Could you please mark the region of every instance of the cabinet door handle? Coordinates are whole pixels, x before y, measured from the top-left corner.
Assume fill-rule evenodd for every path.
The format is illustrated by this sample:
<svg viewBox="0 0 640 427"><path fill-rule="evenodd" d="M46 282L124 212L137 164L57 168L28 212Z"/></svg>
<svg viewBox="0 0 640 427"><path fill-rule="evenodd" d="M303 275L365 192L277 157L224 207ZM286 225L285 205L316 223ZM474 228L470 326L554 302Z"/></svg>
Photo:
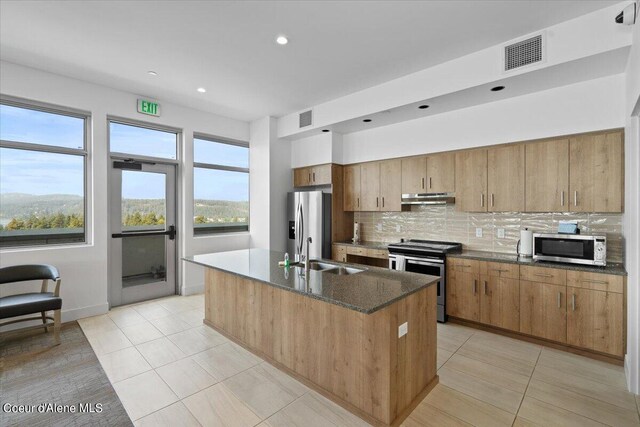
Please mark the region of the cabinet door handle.
<svg viewBox="0 0 640 427"><path fill-rule="evenodd" d="M564 206L565 201L564 200L564 192L562 189L561 194L561 206Z"/></svg>
<svg viewBox="0 0 640 427"><path fill-rule="evenodd" d="M575 311L576 307L576 298L575 294L572 294L572 311Z"/></svg>
<svg viewBox="0 0 640 427"><path fill-rule="evenodd" d="M484 195L481 191L481 207L484 207Z"/></svg>
<svg viewBox="0 0 640 427"><path fill-rule="evenodd" d="M558 308L561 308L561 292L558 292L557 297L557 304Z"/></svg>
<svg viewBox="0 0 640 427"><path fill-rule="evenodd" d="M376 207L379 207L379 197L376 197Z"/></svg>
<svg viewBox="0 0 640 427"><path fill-rule="evenodd" d="M359 198L358 196L357 201L357 207L360 207Z"/></svg>
<svg viewBox="0 0 640 427"><path fill-rule="evenodd" d="M494 207L494 193L491 193L491 206Z"/></svg>
<svg viewBox="0 0 640 427"><path fill-rule="evenodd" d="M309 182L312 182L311 175L311 173L309 173L309 180L308 178Z"/></svg>
<svg viewBox="0 0 640 427"><path fill-rule="evenodd" d="M583 279L582 282L584 283L588 283L605 284L609 284L609 282L608 281L596 280Z"/></svg>
<svg viewBox="0 0 640 427"><path fill-rule="evenodd" d="M383 195L382 200L382 207L385 207L385 199Z"/></svg>
<svg viewBox="0 0 640 427"><path fill-rule="evenodd" d="M577 191L578 190L574 191L574 206L577 206L578 202L578 193Z"/></svg>
<svg viewBox="0 0 640 427"><path fill-rule="evenodd" d="M423 178L425 177L421 178L421 188L424 189L425 187L425 178Z"/></svg>
<svg viewBox="0 0 640 427"><path fill-rule="evenodd" d="M429 177L429 187L431 190L432 186L432 179L433 178Z"/></svg>
<svg viewBox="0 0 640 427"><path fill-rule="evenodd" d="M544 277L550 278L548 277L553 277L553 275L549 274L537 273L532 274L535 276Z"/></svg>
<svg viewBox="0 0 640 427"><path fill-rule="evenodd" d="M488 295L487 292L487 281L484 281L484 294L485 296Z"/></svg>
<svg viewBox="0 0 640 427"><path fill-rule="evenodd" d="M315 172L312 173L313 179L314 184L316 180L315 176Z"/></svg>
<svg viewBox="0 0 640 427"><path fill-rule="evenodd" d="M473 295L476 295L477 293L477 280L474 279L473 291Z"/></svg>

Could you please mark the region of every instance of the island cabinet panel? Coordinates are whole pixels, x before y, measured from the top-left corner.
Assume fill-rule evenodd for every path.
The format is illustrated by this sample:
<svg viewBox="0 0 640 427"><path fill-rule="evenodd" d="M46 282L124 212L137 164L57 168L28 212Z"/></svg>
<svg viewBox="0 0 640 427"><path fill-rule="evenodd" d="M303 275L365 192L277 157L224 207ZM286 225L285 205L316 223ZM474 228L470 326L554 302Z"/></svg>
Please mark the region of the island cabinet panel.
<svg viewBox="0 0 640 427"><path fill-rule="evenodd" d="M361 211L361 165L351 165L349 166L345 166L343 171L344 187L343 202L345 211Z"/></svg>
<svg viewBox="0 0 640 427"><path fill-rule="evenodd" d="M210 268L206 272L205 299L205 323L237 342L369 422L378 425L390 425L412 408L437 381L436 368L436 286L426 287L371 314L367 314ZM408 334L398 338L398 326L408 322Z"/></svg>
<svg viewBox="0 0 640 427"><path fill-rule="evenodd" d="M401 190L403 194L411 194L426 193L426 187L427 159L424 155L419 157L406 158L401 160L401 166L402 170L401 175Z"/></svg>
<svg viewBox="0 0 640 427"><path fill-rule="evenodd" d="M624 176L623 140L621 131L606 133L581 135L570 138L569 152L570 166L570 211L577 212L623 212Z"/></svg>
<svg viewBox="0 0 640 427"><path fill-rule="evenodd" d="M526 159L525 166L525 212L564 212L569 210L569 139L561 139L530 143L525 144L525 155Z"/></svg>
<svg viewBox="0 0 640 427"><path fill-rule="evenodd" d="M441 154L428 155L426 162L427 170L426 191L429 193L446 193L455 192L455 153L439 153Z"/></svg>
<svg viewBox="0 0 640 427"><path fill-rule="evenodd" d="M459 151L455 155L455 168L456 198L455 205L457 210L471 212L487 212L487 150L481 149Z"/></svg>

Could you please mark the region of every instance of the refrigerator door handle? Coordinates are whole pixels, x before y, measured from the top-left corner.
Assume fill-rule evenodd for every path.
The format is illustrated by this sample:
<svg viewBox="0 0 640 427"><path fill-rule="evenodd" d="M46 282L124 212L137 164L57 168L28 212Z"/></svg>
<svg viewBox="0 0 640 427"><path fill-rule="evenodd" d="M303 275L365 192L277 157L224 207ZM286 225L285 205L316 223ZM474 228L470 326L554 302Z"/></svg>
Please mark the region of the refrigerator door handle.
<svg viewBox="0 0 640 427"><path fill-rule="evenodd" d="M297 255L302 256L303 252L302 253L303 248L304 232L304 222L302 204L303 203L299 202L296 212L295 234L296 240L296 249Z"/></svg>

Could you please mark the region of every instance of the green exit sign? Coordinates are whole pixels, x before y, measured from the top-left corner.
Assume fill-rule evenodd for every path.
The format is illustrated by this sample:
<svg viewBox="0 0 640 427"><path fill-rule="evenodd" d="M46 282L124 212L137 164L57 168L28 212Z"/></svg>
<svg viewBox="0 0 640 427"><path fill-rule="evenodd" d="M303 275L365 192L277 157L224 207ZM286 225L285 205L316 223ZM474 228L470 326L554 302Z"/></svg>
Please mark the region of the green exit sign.
<svg viewBox="0 0 640 427"><path fill-rule="evenodd" d="M146 100L142 99L138 99L137 104L137 111L140 113L160 117L160 105L156 102Z"/></svg>

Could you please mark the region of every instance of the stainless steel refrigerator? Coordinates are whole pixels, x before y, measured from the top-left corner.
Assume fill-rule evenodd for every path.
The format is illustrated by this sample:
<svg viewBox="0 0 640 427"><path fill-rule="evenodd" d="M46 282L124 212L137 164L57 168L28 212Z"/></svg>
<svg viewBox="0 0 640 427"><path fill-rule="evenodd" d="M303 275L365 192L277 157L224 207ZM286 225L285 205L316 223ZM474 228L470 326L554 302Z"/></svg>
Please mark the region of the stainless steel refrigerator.
<svg viewBox="0 0 640 427"><path fill-rule="evenodd" d="M287 223L288 234L287 249L291 260L298 260L300 254L305 254L307 237L313 238L309 248L310 259L331 258L331 194L318 191L300 192L289 192L287 199L287 210L288 214Z"/></svg>

